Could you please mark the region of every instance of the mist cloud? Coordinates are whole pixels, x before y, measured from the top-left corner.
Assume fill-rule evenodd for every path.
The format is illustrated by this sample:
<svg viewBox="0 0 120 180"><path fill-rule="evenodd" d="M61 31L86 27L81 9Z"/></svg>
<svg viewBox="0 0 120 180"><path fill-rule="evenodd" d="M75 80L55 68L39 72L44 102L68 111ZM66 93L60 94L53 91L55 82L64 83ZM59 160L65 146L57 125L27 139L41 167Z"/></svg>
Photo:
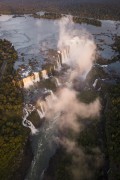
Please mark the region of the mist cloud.
<svg viewBox="0 0 120 180"><path fill-rule="evenodd" d="M87 74L90 70L92 66L95 59L96 51L96 46L93 39L92 35L89 33L84 29L76 30L71 16L70 16L67 18L65 17L61 19L61 21L59 22L60 34L59 32L58 50L59 48L62 52L66 47L69 47L69 57L66 61L66 63L70 65L74 70L75 68L76 73L84 77L86 77ZM75 72L74 73L75 75Z"/></svg>
<svg viewBox="0 0 120 180"><path fill-rule="evenodd" d="M51 119L56 114L60 112L61 112L61 116L59 117L59 121L57 122L58 126L62 129L62 128L67 127L72 129L75 131L79 131L80 129L80 124L77 120L77 118L78 116L82 118L91 118L97 116L97 117L99 116L100 108L100 104L99 99L97 99L93 102L89 104L86 104L82 102L78 101L77 97L77 93L76 91L72 89L72 90L68 88L61 88L57 93L57 99L53 102L51 107L48 111L46 115L48 119Z"/></svg>

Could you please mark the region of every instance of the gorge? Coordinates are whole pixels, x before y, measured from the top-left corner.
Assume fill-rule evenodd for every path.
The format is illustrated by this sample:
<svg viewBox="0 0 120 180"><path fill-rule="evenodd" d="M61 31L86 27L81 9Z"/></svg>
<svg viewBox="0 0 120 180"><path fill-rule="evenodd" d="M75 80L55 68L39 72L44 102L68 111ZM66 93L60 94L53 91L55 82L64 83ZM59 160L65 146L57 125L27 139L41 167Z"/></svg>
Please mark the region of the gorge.
<svg viewBox="0 0 120 180"><path fill-rule="evenodd" d="M98 27L91 25L81 24L74 24L71 16L66 16L59 20L51 20L35 19L27 14L22 17L18 17L13 21L12 16L2 16L4 22L1 27L0 32L0 37L10 39L14 45L18 52L18 59L13 66L17 70L18 76L13 82L22 90L24 103L22 104L23 112L23 119L21 123L24 127L24 131L31 130L31 136L30 136L33 155L31 166L25 178L27 180L37 180L46 178L47 170L51 158L59 147L62 147L67 154L67 156L71 156L71 178L76 179L74 170L74 166L81 179L83 175L76 166L83 166L84 177L94 178L97 172L99 178L103 172L103 176L108 173L109 167L106 163L106 155L104 151L105 146L99 129L101 126L101 107L102 109L104 99L107 98L107 84L111 85L114 79L116 86L119 81L119 71L113 66L113 61L118 66L120 66L118 59L114 61L114 59L120 54L112 48L114 37L119 34L120 27L118 22L110 21L102 21L102 27ZM97 140L92 137L91 131L82 136L89 127L94 127L95 132L98 134L93 136L98 138ZM42 122L40 126L35 126L35 121ZM91 170L87 164L92 163L93 170ZM109 56L113 56L110 60L106 60ZM33 30L32 32L30 28L34 23ZM59 167L62 172L61 168L63 168L66 173L68 171L62 167ZM22 29L19 25L20 21L22 24ZM90 143L85 141L90 138ZM5 30L9 25L9 31ZM31 113L37 114L33 117ZM33 32L37 32L37 37ZM105 97L103 97L103 92L105 92ZM102 127L102 133L104 130L103 125ZM89 32L85 29L86 28L91 31ZM102 50L103 43L105 47ZM59 177L59 173L55 177ZM67 174L63 173L63 177ZM103 98L101 103L100 98ZM33 119L31 120L31 115Z"/></svg>

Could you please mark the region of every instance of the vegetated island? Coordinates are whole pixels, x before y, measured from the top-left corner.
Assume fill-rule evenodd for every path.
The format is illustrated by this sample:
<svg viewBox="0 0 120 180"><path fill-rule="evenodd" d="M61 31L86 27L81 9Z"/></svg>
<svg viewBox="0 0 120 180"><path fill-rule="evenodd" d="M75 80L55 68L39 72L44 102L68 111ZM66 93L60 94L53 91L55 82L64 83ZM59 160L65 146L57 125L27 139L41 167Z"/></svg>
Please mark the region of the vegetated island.
<svg viewBox="0 0 120 180"><path fill-rule="evenodd" d="M20 180L25 178L26 172L29 168L32 157L32 153L30 150L30 145L28 139L29 131L22 126L22 117L23 99L23 95L21 90L17 84L18 75L14 69L14 64L17 59L17 53L12 44L12 43L6 40L1 40L0 38L0 179L3 180L11 180L16 179Z"/></svg>
<svg viewBox="0 0 120 180"><path fill-rule="evenodd" d="M79 23L79 24L83 23L90 24L96 26L101 26L101 21L97 19L89 18L85 18L78 16L73 16L73 22L75 23ZM40 18L46 19L50 19L48 20L53 19L59 19L67 15L58 14L60 13L45 12L43 15L38 15L40 14L35 13L31 16L35 17L33 18L37 18L42 19Z"/></svg>

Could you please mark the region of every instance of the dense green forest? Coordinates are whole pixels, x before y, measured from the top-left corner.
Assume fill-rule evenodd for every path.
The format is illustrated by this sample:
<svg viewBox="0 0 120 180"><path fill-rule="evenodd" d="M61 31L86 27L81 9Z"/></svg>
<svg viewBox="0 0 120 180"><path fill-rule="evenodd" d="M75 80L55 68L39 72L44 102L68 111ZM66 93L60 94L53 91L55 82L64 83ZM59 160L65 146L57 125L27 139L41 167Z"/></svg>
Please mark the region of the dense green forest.
<svg viewBox="0 0 120 180"><path fill-rule="evenodd" d="M86 18L86 17L98 19L109 19L120 20L120 4L119 0L113 1L114 0L105 1L101 0L103 1L93 1L87 0L89 1L79 0L55 0L34 0L34 4L32 0L23 0L25 1L17 0L0 0L0 13L3 14L17 14L34 13L38 11L46 11L53 12L61 14L61 13L66 14L70 14Z"/></svg>
<svg viewBox="0 0 120 180"><path fill-rule="evenodd" d="M107 100L105 112L105 116L106 126L105 125L107 140L107 144L109 157L110 167L108 175L109 179L112 180L114 179L119 180L120 178L120 158L120 123L120 84L114 86L108 87L107 92L108 92L107 96Z"/></svg>
<svg viewBox="0 0 120 180"><path fill-rule="evenodd" d="M5 180L14 179L15 175L20 167L22 160L22 156L23 158L25 144L27 140L28 134L28 130L26 133L26 129L22 126L22 112L23 96L21 90L15 83L18 77L17 76L16 72L13 68L14 62L16 61L17 57L17 53L12 45L9 41L5 40L0 40L0 68L2 73L0 75L0 178L1 180ZM2 70L4 64L5 63L4 71L3 68ZM19 180L19 173L18 175L17 174Z"/></svg>

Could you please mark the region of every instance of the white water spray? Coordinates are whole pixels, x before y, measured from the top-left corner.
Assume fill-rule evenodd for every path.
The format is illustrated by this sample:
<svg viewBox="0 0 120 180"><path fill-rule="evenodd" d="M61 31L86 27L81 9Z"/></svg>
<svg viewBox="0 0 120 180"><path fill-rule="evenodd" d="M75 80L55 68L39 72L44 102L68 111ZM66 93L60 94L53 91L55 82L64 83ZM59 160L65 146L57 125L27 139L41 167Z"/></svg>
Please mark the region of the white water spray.
<svg viewBox="0 0 120 180"><path fill-rule="evenodd" d="M48 79L49 78L46 70L43 70L41 71L43 79Z"/></svg>
<svg viewBox="0 0 120 180"><path fill-rule="evenodd" d="M96 50L96 46L93 39L92 35L89 34L86 30L82 29L78 31L75 30L73 24L72 18L70 17L68 18L62 18L59 24L60 26L60 33L58 45L59 52L58 50L59 55L61 52L62 59L62 63L68 64L70 67L76 71L77 72L73 74L76 76L79 76L85 78L86 78L86 76L90 70L93 64L93 62L95 59Z"/></svg>
<svg viewBox="0 0 120 180"><path fill-rule="evenodd" d="M27 77L23 78L23 81L22 79L24 86L24 88L27 89L31 86L34 86L34 84L40 81L39 72L33 72L33 74Z"/></svg>

